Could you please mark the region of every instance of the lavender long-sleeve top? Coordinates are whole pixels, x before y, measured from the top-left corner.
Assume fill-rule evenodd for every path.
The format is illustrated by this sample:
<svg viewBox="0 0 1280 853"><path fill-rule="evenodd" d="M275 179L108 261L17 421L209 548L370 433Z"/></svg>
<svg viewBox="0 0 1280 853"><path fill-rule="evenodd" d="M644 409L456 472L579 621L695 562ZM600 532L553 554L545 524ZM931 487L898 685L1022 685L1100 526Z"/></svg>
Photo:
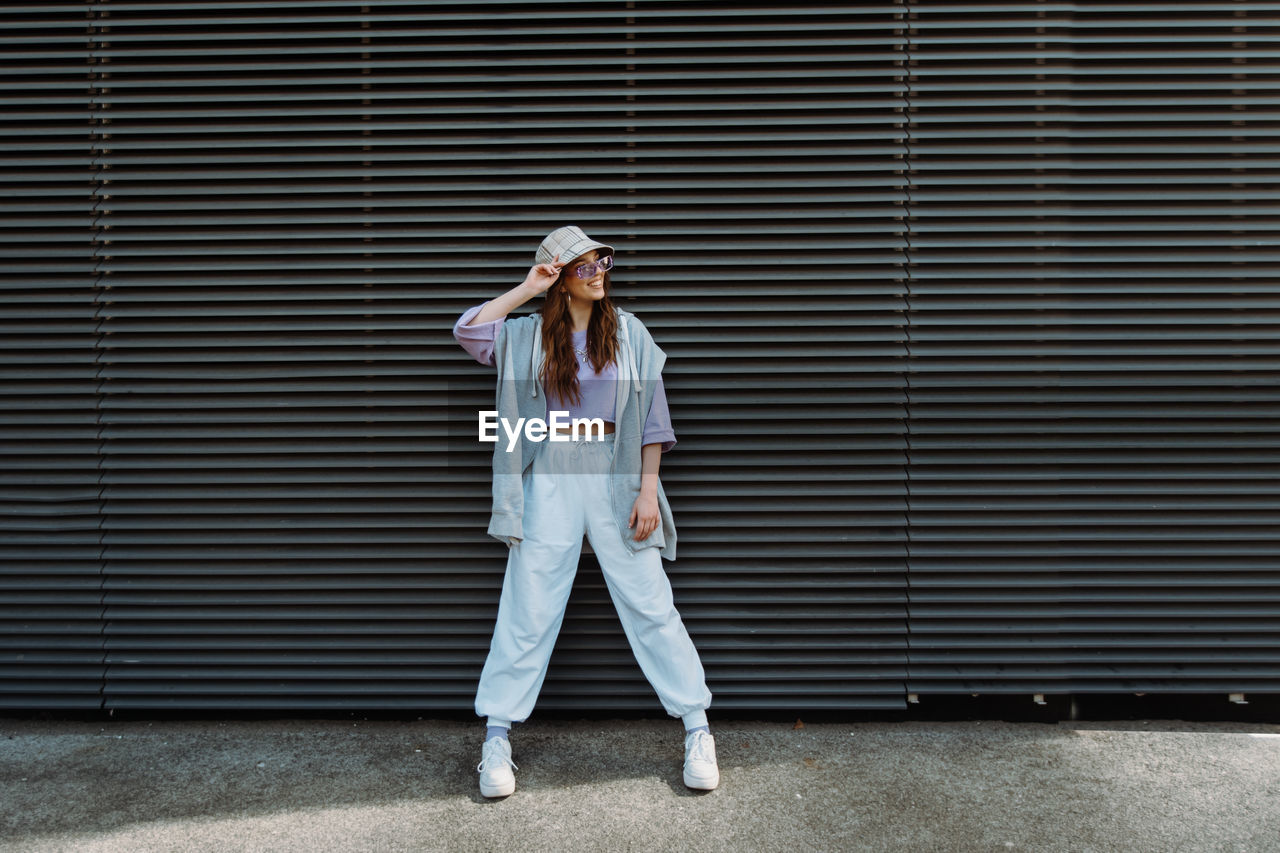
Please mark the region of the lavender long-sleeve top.
<svg viewBox="0 0 1280 853"><path fill-rule="evenodd" d="M611 364L597 374L589 362L580 358L578 362L578 377L581 400L577 407L547 391L547 416L552 411L567 411L569 418L600 418L607 422L615 421L616 364ZM493 350L498 330L506 317L501 317L485 323L467 325L489 302L484 302L464 312L454 325L453 334L466 351L481 364L494 366ZM659 379L643 429L642 444L660 443L664 453L673 448L676 442L662 380ZM573 332L572 344L575 348L585 350L587 331Z"/></svg>

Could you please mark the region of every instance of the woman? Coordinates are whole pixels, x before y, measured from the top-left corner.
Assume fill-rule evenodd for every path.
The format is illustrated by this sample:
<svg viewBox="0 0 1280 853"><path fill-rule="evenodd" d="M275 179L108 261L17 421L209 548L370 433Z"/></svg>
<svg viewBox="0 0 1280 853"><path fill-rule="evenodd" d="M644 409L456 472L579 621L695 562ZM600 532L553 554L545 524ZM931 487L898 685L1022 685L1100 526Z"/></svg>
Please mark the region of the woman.
<svg viewBox="0 0 1280 853"><path fill-rule="evenodd" d="M686 724L684 782L692 788L712 790L720 778L705 711L711 699L700 660L674 604L660 558L675 559L675 527L658 475L661 454L675 445L660 375L665 356L637 317L614 306L609 298L613 247L592 240L577 226L562 226L544 238L524 282L500 296L467 310L454 325L454 335L477 361L498 368L497 414L502 426L494 451L494 505L488 533L508 545L508 559L491 646L478 686L475 709L488 723L479 769L481 794L489 798L514 792L509 728L529 717L542 685L576 571L584 532L593 548L633 652L667 712ZM569 412L558 420L599 418L604 430L554 429L540 441L538 432L509 427L536 417L552 423L552 412ZM507 313L539 294L546 294L540 312L507 321Z"/></svg>

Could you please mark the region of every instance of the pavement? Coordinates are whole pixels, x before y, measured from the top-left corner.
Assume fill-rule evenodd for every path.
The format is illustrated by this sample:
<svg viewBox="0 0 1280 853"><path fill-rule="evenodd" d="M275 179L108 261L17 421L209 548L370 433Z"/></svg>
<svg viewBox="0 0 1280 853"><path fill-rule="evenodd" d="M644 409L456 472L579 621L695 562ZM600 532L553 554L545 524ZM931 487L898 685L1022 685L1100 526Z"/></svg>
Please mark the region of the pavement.
<svg viewBox="0 0 1280 853"><path fill-rule="evenodd" d="M517 789L512 797L491 801L479 796L476 780L483 726L471 720L53 720L0 718L0 851L513 851L1116 851L1280 851L1280 724L1156 721L1021 723L992 721L818 722L713 719L722 783L712 792L692 792L682 785L682 730L676 720L532 719L512 730Z"/></svg>

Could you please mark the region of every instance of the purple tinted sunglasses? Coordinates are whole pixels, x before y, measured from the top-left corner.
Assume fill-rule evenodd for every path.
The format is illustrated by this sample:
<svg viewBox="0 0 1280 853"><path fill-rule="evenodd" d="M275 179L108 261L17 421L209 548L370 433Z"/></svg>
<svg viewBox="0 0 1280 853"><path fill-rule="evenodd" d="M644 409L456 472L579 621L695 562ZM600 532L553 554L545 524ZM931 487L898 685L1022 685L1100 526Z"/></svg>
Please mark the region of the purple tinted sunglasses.
<svg viewBox="0 0 1280 853"><path fill-rule="evenodd" d="M594 262L580 265L573 268L574 275L580 279L588 279L596 275L597 272L602 272L610 270L613 265L613 255L606 255Z"/></svg>

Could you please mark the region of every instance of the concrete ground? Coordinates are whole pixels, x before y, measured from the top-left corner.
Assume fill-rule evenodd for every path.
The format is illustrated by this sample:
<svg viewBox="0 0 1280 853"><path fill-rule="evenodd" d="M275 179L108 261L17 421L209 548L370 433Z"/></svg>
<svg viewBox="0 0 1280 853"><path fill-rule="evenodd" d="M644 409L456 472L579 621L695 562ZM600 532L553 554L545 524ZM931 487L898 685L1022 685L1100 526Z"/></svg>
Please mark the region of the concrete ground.
<svg viewBox="0 0 1280 853"><path fill-rule="evenodd" d="M486 801L475 787L483 727L470 721L327 720L102 722L0 719L0 850L7 851L485 851L854 851L1280 851L1280 724L1125 721L1121 723L873 722L803 724L712 719L723 781L716 791L696 794L681 784L682 734L677 720L531 720L512 732L518 790L509 799Z"/></svg>

